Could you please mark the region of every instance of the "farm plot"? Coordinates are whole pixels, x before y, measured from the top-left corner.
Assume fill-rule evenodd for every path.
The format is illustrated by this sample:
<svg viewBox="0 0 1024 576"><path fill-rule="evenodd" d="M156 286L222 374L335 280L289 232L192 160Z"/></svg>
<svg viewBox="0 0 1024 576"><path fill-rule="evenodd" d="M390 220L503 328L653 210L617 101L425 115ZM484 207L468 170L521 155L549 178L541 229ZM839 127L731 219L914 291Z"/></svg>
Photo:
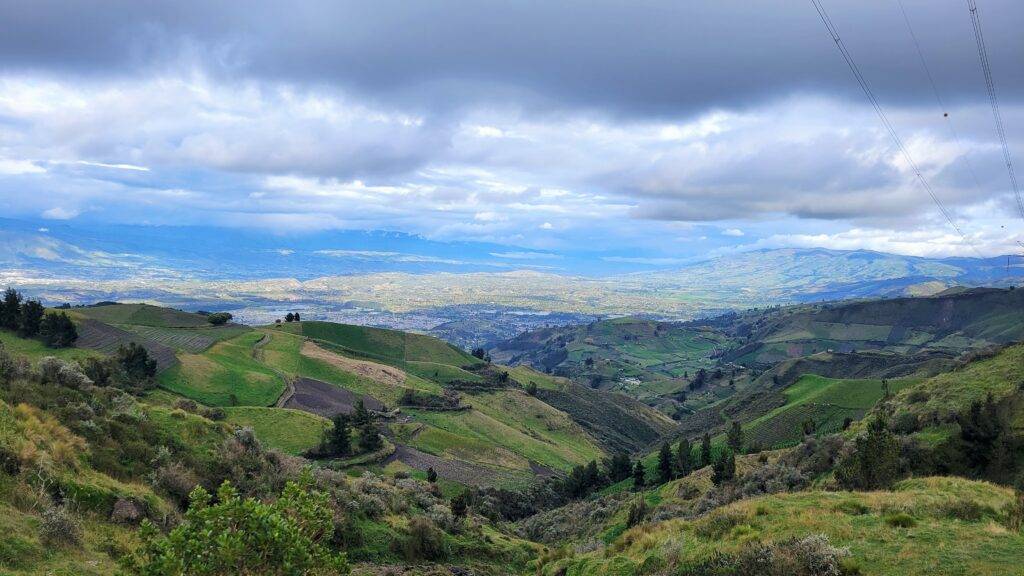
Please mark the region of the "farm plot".
<svg viewBox="0 0 1024 576"><path fill-rule="evenodd" d="M235 325L216 327L194 328L181 328L135 325L122 325L121 327L144 337L151 341L159 343L181 351L195 354L203 352L217 342L229 339L240 335L250 330L246 326Z"/></svg>
<svg viewBox="0 0 1024 576"><path fill-rule="evenodd" d="M397 445L394 453L384 462L384 466L393 461L398 461L416 470L425 471L429 468L433 468L440 478L465 485L478 486L496 486L513 484L526 478L523 476L461 461L440 457L406 446Z"/></svg>
<svg viewBox="0 0 1024 576"><path fill-rule="evenodd" d="M99 321L87 318L77 322L79 337L75 344L79 348L95 350L108 355L115 354L120 346L126 346L130 343L134 342L144 347L150 355L157 361L158 371L163 371L178 364L174 349L134 333L104 323Z"/></svg>
<svg viewBox="0 0 1024 576"><path fill-rule="evenodd" d="M324 431L331 427L327 419L306 412L288 409L245 406L225 408L227 415L227 422L236 426L252 428L258 438L264 445L290 454L297 455L318 444Z"/></svg>
<svg viewBox="0 0 1024 576"><path fill-rule="evenodd" d="M812 422L817 434L836 432L841 429L845 419L858 420L880 400L884 394L882 380L833 379L807 374L783 392L787 400L786 404L752 421L744 427L748 444L768 448L776 448L794 444L802 439L804 422ZM894 393L915 381L908 379L888 380L889 388Z"/></svg>
<svg viewBox="0 0 1024 576"><path fill-rule="evenodd" d="M112 305L76 308L75 313L79 315L109 324L127 324L145 326L168 327L200 327L209 326L205 316L173 309L143 304L110 304Z"/></svg>
<svg viewBox="0 0 1024 576"><path fill-rule="evenodd" d="M252 331L216 344L202 354L180 354L180 364L160 375L159 382L163 388L211 406L269 406L275 403L285 389L282 377L272 369L264 365L255 358L255 345L263 336L261 332Z"/></svg>
<svg viewBox="0 0 1024 576"><path fill-rule="evenodd" d="M309 378L299 378L293 384L294 392L284 406L285 408L297 410L329 418L339 413L351 414L357 401L361 398L367 408L373 410L383 410L384 406L380 401L368 395L358 395L348 390L332 384Z"/></svg>

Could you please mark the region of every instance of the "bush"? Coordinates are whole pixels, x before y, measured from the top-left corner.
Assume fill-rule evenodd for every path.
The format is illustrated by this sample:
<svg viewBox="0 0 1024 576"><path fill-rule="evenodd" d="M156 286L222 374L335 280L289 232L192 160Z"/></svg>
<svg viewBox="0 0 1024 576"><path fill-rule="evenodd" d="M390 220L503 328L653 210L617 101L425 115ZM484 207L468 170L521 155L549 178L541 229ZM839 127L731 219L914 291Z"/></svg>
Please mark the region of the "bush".
<svg viewBox="0 0 1024 576"><path fill-rule="evenodd" d="M207 315L207 321L211 324L216 326L225 324L232 319L232 314L225 312L219 312Z"/></svg>
<svg viewBox="0 0 1024 576"><path fill-rule="evenodd" d="M81 531L77 522L64 506L50 505L43 512L39 528L40 534L40 541L47 546L69 546L78 547L81 543Z"/></svg>
<svg viewBox="0 0 1024 576"><path fill-rule="evenodd" d="M334 527L333 513L326 494L309 490L312 475L304 474L298 482L289 482L277 500L270 505L251 498L242 499L229 482L224 482L218 490L216 504L211 504L211 495L199 486L190 495L191 505L183 522L166 536L160 535L150 522L144 523L139 535L144 542L138 553L125 559L123 564L131 572L144 576L160 576L170 574L200 574L214 576L239 574L322 575L347 573L349 568L345 556L331 552L325 544L331 540Z"/></svg>
<svg viewBox="0 0 1024 576"><path fill-rule="evenodd" d="M917 522L914 517L904 512L896 512L885 516L885 521L888 526L899 528L910 528L916 526Z"/></svg>
<svg viewBox="0 0 1024 576"><path fill-rule="evenodd" d="M423 560L434 561L443 559L446 555L443 533L426 517L415 517L410 522L408 535L402 545L402 552L407 561Z"/></svg>
<svg viewBox="0 0 1024 576"><path fill-rule="evenodd" d="M649 511L644 497L640 496L634 500L629 509L627 521L627 527L634 527L645 519Z"/></svg>

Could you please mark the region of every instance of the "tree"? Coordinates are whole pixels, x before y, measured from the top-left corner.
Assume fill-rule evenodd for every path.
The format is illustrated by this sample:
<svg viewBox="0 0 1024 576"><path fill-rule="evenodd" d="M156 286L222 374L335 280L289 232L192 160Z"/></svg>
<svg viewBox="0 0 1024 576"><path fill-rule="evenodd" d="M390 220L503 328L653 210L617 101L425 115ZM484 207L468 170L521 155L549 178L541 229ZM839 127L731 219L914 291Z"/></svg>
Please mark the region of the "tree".
<svg viewBox="0 0 1024 576"><path fill-rule="evenodd" d="M673 454L668 443L667 442L662 444L658 458L658 465L659 479L661 483L666 483L672 480L674 476Z"/></svg>
<svg viewBox="0 0 1024 576"><path fill-rule="evenodd" d="M700 453L700 467L711 465L712 463L712 456L711 439L710 434L706 432L702 438Z"/></svg>
<svg viewBox="0 0 1024 576"><path fill-rule="evenodd" d="M353 425L359 428L363 427L371 421L372 417L365 405L364 401L360 398L356 403L352 417Z"/></svg>
<svg viewBox="0 0 1024 576"><path fill-rule="evenodd" d="M881 413L869 422L867 433L855 439L855 450L838 465L835 477L843 488L869 491L887 488L896 480L899 472L899 458L900 450L898 440L889 429L887 419Z"/></svg>
<svg viewBox="0 0 1024 576"><path fill-rule="evenodd" d="M288 313L287 313L285 317L285 321L289 323L294 321L294 314L290 312Z"/></svg>
<svg viewBox="0 0 1024 576"><path fill-rule="evenodd" d="M33 300L28 300L21 307L18 332L20 336L27 338L34 337L39 333L42 320L44 316L45 309L39 301Z"/></svg>
<svg viewBox="0 0 1024 576"><path fill-rule="evenodd" d="M730 449L721 454L719 458L715 463L713 467L712 481L717 486L733 480L735 476L735 455Z"/></svg>
<svg viewBox="0 0 1024 576"><path fill-rule="evenodd" d="M485 359L486 351L481 347L477 347L472 350L471 355L481 360Z"/></svg>
<svg viewBox="0 0 1024 576"><path fill-rule="evenodd" d="M327 495L311 489L312 477L307 472L296 482L288 482L279 498L268 505L253 498L242 498L228 480L217 490L217 502L212 504L210 494L201 487L195 488L189 496L191 503L183 522L164 536L147 519L138 533L143 543L138 551L122 562L129 572L143 576L185 575L224 576L242 574L272 574L282 576L322 576L348 574L349 568L345 555L332 552L327 545L334 532L333 512Z"/></svg>
<svg viewBox="0 0 1024 576"><path fill-rule="evenodd" d="M456 518L464 518L467 513L471 496L467 489L452 497L450 503L450 507L453 514Z"/></svg>
<svg viewBox="0 0 1024 576"><path fill-rule="evenodd" d="M0 327L15 331L19 328L20 316L20 309L22 298L21 294L12 288L8 287L4 293L2 303L0 303Z"/></svg>
<svg viewBox="0 0 1024 576"><path fill-rule="evenodd" d="M45 315L40 325L40 329L39 333L45 345L52 348L59 348L72 346L78 337L77 331L73 323L66 313L62 312L50 312Z"/></svg>
<svg viewBox="0 0 1024 576"><path fill-rule="evenodd" d="M359 443L359 447L362 452L367 453L373 452L380 449L383 444L377 426L371 421L360 427Z"/></svg>
<svg viewBox="0 0 1024 576"><path fill-rule="evenodd" d="M326 446L330 454L334 456L343 457L350 456L352 452L351 443L351 429L349 416L339 413L332 418L333 425L329 432L329 438Z"/></svg>
<svg viewBox="0 0 1024 576"><path fill-rule="evenodd" d="M641 460L638 460L633 470L634 488L638 489L643 488L645 484L645 480L646 472L643 464Z"/></svg>
<svg viewBox="0 0 1024 576"><path fill-rule="evenodd" d="M148 351L142 346L134 342L130 342L127 346L119 346L116 356L116 360L131 384L135 385L143 383L152 378L156 375L157 367L157 363L155 359L150 358Z"/></svg>
<svg viewBox="0 0 1024 576"><path fill-rule="evenodd" d="M233 317L230 313L224 312L218 312L207 315L207 321L211 324L216 326L218 325L222 325L230 321Z"/></svg>
<svg viewBox="0 0 1024 576"><path fill-rule="evenodd" d="M616 483L626 479L631 475L633 468L628 455L624 453L618 453L613 455L606 465L608 477L612 483Z"/></svg>
<svg viewBox="0 0 1024 576"><path fill-rule="evenodd" d="M677 449L676 462L676 467L680 477L684 477L690 474L693 470L692 446L689 440L685 438L680 441Z"/></svg>
<svg viewBox="0 0 1024 576"><path fill-rule="evenodd" d="M426 474L426 478L428 482L432 483L436 482L438 477L436 472L433 467L428 467Z"/></svg>
<svg viewBox="0 0 1024 576"><path fill-rule="evenodd" d="M741 426L738 421L733 421L727 435L727 446L735 453L742 453L744 445L744 434Z"/></svg>
<svg viewBox="0 0 1024 576"><path fill-rule="evenodd" d="M526 392L531 396L536 396L538 388L536 382L530 381L526 388Z"/></svg>

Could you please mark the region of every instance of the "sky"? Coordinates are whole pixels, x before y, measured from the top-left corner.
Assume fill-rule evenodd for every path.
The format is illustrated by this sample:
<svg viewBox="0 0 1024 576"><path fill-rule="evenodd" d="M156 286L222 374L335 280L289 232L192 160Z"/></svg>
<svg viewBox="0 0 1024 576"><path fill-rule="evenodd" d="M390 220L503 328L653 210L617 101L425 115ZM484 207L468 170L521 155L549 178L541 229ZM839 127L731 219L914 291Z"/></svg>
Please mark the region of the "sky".
<svg viewBox="0 0 1024 576"><path fill-rule="evenodd" d="M501 259L538 267L570 250L605 253L606 262L659 265L757 248L808 247L866 249L925 256L1018 253L1024 234L993 121L966 3L952 0L901 0L937 89L933 91L897 0L822 0L832 20L923 175L969 241L952 229L897 151L809 2L787 0L655 1L375 1L237 2L210 0L80 2L0 0L0 217L91 225L132 224L229 227L285 236L333 230L371 230L407 233L432 241L480 242L509 247ZM1024 152L1023 3L1012 0L978 0L1011 154Z"/></svg>

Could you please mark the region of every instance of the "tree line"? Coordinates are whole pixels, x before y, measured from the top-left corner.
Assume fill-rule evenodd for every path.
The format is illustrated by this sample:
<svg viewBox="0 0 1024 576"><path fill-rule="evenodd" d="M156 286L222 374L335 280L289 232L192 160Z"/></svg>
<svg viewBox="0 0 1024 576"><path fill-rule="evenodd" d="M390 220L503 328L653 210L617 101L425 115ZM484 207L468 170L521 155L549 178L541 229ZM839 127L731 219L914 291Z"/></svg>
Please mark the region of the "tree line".
<svg viewBox="0 0 1024 576"><path fill-rule="evenodd" d="M40 301L24 299L23 295L9 286L4 293L0 306L0 327L16 333L23 338L38 338L47 346L53 348L71 347L78 338L77 329L68 315L64 312L47 311Z"/></svg>

